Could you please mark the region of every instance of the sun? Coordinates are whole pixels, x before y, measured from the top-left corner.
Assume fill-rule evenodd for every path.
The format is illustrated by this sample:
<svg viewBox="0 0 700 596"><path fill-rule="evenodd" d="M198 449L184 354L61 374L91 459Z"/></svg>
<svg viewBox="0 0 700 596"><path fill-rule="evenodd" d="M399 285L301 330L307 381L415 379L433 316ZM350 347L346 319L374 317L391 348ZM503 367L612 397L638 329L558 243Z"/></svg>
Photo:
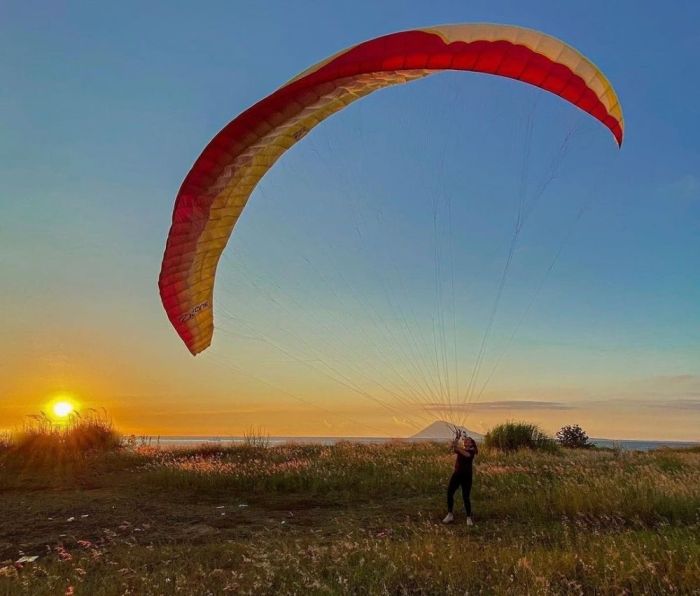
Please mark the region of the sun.
<svg viewBox="0 0 700 596"><path fill-rule="evenodd" d="M61 419L66 418L75 410L73 404L68 401L61 400L53 403L53 412L56 417Z"/></svg>

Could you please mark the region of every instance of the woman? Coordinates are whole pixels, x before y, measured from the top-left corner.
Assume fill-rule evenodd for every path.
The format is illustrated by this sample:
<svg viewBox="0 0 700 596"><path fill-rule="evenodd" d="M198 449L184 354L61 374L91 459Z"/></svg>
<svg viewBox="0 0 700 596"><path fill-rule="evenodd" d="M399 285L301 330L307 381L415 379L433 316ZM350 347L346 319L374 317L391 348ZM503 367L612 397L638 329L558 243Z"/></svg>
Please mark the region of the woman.
<svg viewBox="0 0 700 596"><path fill-rule="evenodd" d="M462 439L460 434L453 442L452 446L453 450L456 455L455 468L448 485L447 493L448 515L444 518L443 523L452 523L454 520L453 510L454 502L454 494L461 485L466 515L467 515L467 525L473 525L470 496L473 474L473 461L478 451L476 443L471 437L466 436Z"/></svg>

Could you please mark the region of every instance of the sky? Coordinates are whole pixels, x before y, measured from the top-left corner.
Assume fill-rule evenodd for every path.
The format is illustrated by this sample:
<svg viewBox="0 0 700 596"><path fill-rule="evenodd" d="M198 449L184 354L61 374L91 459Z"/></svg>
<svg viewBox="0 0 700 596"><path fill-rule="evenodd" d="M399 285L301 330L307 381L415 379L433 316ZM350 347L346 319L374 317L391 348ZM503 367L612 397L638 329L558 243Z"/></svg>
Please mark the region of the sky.
<svg viewBox="0 0 700 596"><path fill-rule="evenodd" d="M439 417L461 421L479 433L506 419L532 420L549 432L576 422L597 437L700 440L700 135L698 3L678 1L663 7L651 2L316 2L172 3L4 2L0 8L0 296L0 429L12 429L59 395L70 395L81 408L104 408L123 432L156 435L236 435L253 426L275 435L407 436ZM323 123L281 159L255 192L227 248L218 273L215 300L216 332L211 350L193 359L170 326L157 295L157 278L175 196L188 169L211 137L236 115L310 65L349 45L392 31L457 22L499 22L535 28L569 42L599 66L614 84L623 105L627 135L620 151L602 125L555 97L516 82L467 73L448 73L373 94ZM512 265L504 270L519 204L529 216L514 245Z"/></svg>

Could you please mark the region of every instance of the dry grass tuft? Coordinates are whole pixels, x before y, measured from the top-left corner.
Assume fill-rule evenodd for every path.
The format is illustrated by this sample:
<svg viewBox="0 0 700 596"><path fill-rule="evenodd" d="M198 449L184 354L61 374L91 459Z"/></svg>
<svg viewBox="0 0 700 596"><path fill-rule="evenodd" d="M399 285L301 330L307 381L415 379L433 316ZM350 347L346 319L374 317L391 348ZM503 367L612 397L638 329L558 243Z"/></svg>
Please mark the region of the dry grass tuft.
<svg viewBox="0 0 700 596"><path fill-rule="evenodd" d="M81 413L76 411L69 416L65 423L58 424L43 412L37 415L28 416L22 428L9 439L7 448L10 452L25 457L32 456L36 459L49 461L73 455L78 456L93 452L115 451L121 444L120 434L114 429L111 419L105 413L90 409Z"/></svg>

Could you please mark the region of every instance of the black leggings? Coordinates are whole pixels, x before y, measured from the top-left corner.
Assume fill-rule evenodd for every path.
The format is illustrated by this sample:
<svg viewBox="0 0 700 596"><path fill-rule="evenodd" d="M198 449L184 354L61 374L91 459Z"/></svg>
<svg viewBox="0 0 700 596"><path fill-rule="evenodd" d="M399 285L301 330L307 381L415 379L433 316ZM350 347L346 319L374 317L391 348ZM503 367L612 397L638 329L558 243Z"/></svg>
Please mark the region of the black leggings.
<svg viewBox="0 0 700 596"><path fill-rule="evenodd" d="M470 494L472 485L472 470L466 471L455 471L451 477L448 485L447 494L447 503L449 512L453 512L454 502L454 494L461 485L465 509L467 516L471 516L472 511L471 508Z"/></svg>

